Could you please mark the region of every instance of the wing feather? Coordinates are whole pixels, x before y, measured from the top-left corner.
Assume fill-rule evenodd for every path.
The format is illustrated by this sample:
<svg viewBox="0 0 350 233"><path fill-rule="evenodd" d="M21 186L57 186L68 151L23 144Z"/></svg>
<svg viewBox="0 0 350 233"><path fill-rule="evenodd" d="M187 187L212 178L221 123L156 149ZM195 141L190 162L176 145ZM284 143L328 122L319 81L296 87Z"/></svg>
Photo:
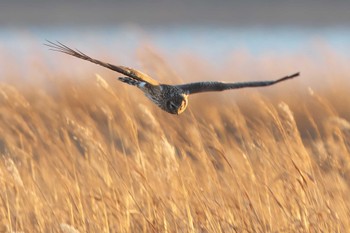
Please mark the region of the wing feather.
<svg viewBox="0 0 350 233"><path fill-rule="evenodd" d="M91 62L102 66L117 72L140 81L144 81L152 85L159 85L159 83L155 80L146 74L134 69L124 66L118 66L103 62L99 60L95 59L92 58L80 51L76 49L75 50L57 41L56 43L49 41L48 40L46 46L48 46L51 50L64 53L81 59L86 60Z"/></svg>
<svg viewBox="0 0 350 233"><path fill-rule="evenodd" d="M292 74L276 80L264 81L242 82L235 83L213 82L201 82L191 83L180 85L175 86L179 88L180 88L189 94L204 92L222 91L232 89L244 88L249 87L260 87L273 85L280 82L290 79L291 79L300 75L299 71L298 73Z"/></svg>

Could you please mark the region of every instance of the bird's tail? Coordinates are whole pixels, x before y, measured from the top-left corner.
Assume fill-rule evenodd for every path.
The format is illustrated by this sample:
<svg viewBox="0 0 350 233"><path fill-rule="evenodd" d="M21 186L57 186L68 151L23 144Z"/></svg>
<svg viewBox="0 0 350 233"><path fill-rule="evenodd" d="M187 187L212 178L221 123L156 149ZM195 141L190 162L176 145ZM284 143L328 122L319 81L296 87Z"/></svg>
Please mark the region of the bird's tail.
<svg viewBox="0 0 350 233"><path fill-rule="evenodd" d="M121 81L130 85L131 85L139 87L143 87L146 83L146 82L139 81L139 80L128 77L119 77L119 79L118 77L119 81Z"/></svg>

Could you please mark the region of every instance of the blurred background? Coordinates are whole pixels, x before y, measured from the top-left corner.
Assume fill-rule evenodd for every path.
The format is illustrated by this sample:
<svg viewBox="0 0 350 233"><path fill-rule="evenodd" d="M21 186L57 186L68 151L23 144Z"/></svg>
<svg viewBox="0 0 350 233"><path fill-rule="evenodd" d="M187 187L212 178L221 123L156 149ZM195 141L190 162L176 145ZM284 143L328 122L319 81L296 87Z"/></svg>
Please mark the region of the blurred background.
<svg viewBox="0 0 350 233"><path fill-rule="evenodd" d="M0 232L348 232L350 228L350 81L350 1L300 0L287 1L273 0L262 1L198 0L153 0L137 1L133 0L37 1L0 1L0 201ZM177 83L204 80L241 81L279 78L300 71L301 77L267 88L246 89L221 93L207 93L191 97L188 109L178 117L168 114L146 99L140 91L118 81L116 73L88 62L49 50L44 44L46 40L59 41L92 57L114 64L134 67L165 83Z"/></svg>
<svg viewBox="0 0 350 233"><path fill-rule="evenodd" d="M284 1L271 0L265 1L230 1L220 0L216 1L184 0L174 1L166 0L126 1L98 0L83 1L32 1L16 0L14 1L1 1L0 6L0 62L1 75L9 67L7 63L14 63L26 73L29 64L37 54L46 61L54 65L56 59L73 59L50 53L43 44L46 40L59 41L91 55L106 54L111 61L138 67L141 59L137 54L140 50L151 47L155 49L170 62L195 57L220 69L227 67L236 59L249 61L243 69L252 69L254 61L263 57L275 62L293 58L297 63L287 62L290 67L283 72L275 72L274 77L286 72L307 71L311 64L305 65L305 60L312 60L318 69L325 69L332 56L337 56L337 63L346 63L350 53L350 1L325 1L308 0ZM219 76L211 79L220 79Z"/></svg>

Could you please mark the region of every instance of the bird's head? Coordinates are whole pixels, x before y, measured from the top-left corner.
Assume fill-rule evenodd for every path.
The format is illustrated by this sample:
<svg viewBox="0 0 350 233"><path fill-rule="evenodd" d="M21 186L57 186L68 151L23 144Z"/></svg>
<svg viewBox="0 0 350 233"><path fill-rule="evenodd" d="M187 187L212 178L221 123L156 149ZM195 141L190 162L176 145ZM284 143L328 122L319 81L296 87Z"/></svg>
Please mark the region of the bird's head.
<svg viewBox="0 0 350 233"><path fill-rule="evenodd" d="M188 104L188 95L184 94L180 94L172 97L167 100L166 101L166 111L172 114L176 114L178 115L182 113L186 108Z"/></svg>

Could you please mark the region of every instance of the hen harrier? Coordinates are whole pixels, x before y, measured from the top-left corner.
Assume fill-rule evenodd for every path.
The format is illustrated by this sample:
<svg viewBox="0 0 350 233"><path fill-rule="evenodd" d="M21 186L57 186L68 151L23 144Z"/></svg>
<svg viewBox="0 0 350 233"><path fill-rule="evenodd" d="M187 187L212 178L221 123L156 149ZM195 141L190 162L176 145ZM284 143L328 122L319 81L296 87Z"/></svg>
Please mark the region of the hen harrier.
<svg viewBox="0 0 350 233"><path fill-rule="evenodd" d="M249 87L256 87L269 86L299 76L299 72L276 80L230 83L226 83L213 81L205 82L198 82L179 85L171 85L161 84L146 74L131 68L123 66L117 66L94 59L78 50L74 50L59 42L55 43L48 40L46 46L50 47L51 50L61 52L102 66L110 69L127 76L128 77L119 77L119 80L130 85L136 86L143 91L146 96L163 110L172 114L180 114L185 110L188 104L188 95L203 92L221 91Z"/></svg>

